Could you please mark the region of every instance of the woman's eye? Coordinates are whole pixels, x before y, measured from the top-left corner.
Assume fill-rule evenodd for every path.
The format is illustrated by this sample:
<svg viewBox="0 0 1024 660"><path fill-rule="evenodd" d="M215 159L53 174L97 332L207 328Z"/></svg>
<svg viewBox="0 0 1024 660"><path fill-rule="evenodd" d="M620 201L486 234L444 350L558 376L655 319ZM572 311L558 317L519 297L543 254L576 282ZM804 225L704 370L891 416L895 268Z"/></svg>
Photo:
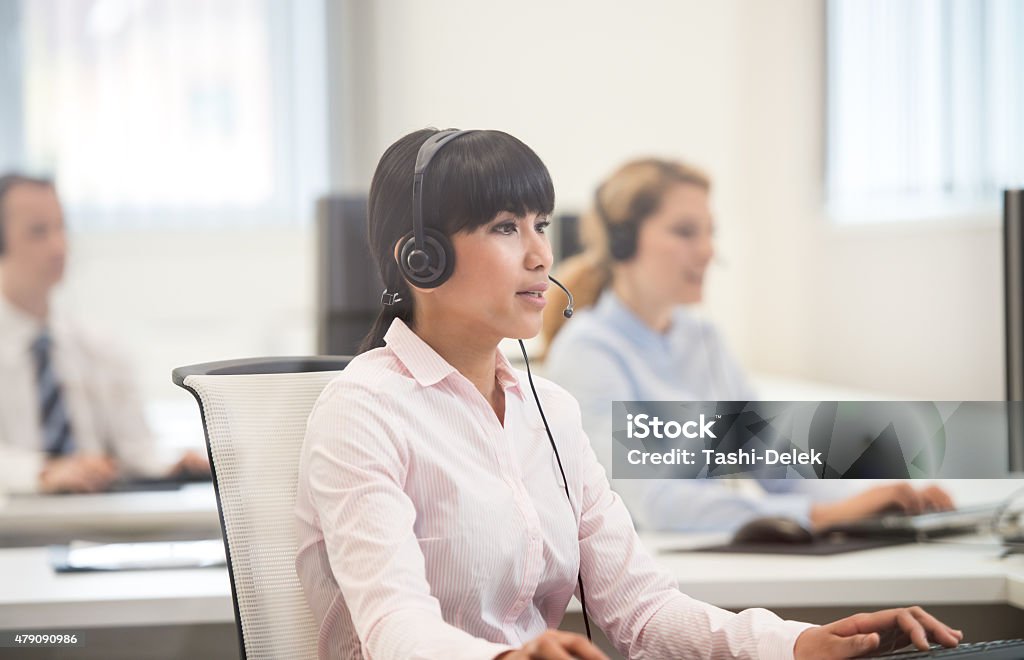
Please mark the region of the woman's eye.
<svg viewBox="0 0 1024 660"><path fill-rule="evenodd" d="M508 235L514 234L517 230L516 223L513 221L509 221L501 223L495 227L495 231L501 234Z"/></svg>
<svg viewBox="0 0 1024 660"><path fill-rule="evenodd" d="M550 226L551 222L547 220L539 221L535 226L535 228L538 233L545 233L548 227Z"/></svg>
<svg viewBox="0 0 1024 660"><path fill-rule="evenodd" d="M694 227L675 227L672 231L679 236L686 238L693 238L697 233Z"/></svg>

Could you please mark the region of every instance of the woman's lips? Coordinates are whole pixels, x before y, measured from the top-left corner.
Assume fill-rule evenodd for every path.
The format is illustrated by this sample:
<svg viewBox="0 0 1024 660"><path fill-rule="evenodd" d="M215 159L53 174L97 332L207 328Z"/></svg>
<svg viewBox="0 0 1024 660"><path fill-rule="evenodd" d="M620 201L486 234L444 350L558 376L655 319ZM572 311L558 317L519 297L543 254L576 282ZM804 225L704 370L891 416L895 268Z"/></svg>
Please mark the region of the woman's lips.
<svg viewBox="0 0 1024 660"><path fill-rule="evenodd" d="M535 306L540 309L543 309L547 303L546 299L541 291L526 291L516 293L516 296L528 304Z"/></svg>

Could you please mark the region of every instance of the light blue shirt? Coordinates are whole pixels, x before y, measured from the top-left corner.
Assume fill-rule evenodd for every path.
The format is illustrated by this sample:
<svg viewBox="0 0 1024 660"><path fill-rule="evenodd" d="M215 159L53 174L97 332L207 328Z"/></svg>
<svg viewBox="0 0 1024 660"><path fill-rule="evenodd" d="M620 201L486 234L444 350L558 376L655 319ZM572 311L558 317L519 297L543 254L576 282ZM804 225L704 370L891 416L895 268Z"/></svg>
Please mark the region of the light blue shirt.
<svg viewBox="0 0 1024 660"><path fill-rule="evenodd" d="M544 366L545 375L572 393L580 403L584 426L599 459L612 477L612 401L668 400L697 401L757 400L756 394L712 324L697 318L680 306L673 311L670 328L663 334L654 331L629 310L611 290L606 290L593 308L582 310L566 322L550 347ZM742 492L734 482L682 479L612 479L612 485L626 503L639 529L649 531L691 531L732 530L754 517L769 515L788 516L808 525L810 496L792 492L800 487L799 481L761 480L759 484L768 494Z"/></svg>

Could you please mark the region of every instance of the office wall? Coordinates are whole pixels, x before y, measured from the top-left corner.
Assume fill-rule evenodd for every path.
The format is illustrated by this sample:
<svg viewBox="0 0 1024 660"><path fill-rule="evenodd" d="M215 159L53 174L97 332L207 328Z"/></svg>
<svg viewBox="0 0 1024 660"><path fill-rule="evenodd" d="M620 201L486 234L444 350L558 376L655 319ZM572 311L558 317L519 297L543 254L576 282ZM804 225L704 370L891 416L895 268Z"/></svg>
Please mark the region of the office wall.
<svg viewBox="0 0 1024 660"><path fill-rule="evenodd" d="M824 109L824 3L814 0L639 1L626 8L620 2L546 2L526 0L509 7L469 1L346 0L329 4L332 184L337 190L365 190L380 152L399 135L422 126L496 127L514 133L535 148L553 172L560 208L577 209L586 203L596 182L623 159L649 154L687 159L706 168L715 178L714 205L719 223L718 260L712 267L704 312L716 321L749 369L919 398L978 399L1002 397L1001 263L998 218L842 228L831 225L823 213ZM73 234L73 260L66 295L96 325L112 328L139 362L139 373L148 398L178 396L166 375L173 365L200 360L313 350L313 235L310 227L192 232Z"/></svg>
<svg viewBox="0 0 1024 660"><path fill-rule="evenodd" d="M67 280L60 293L63 303L94 330L107 334L136 365L135 374L147 399L188 400L188 394L171 384L169 371L176 366L214 360L265 355L300 355L312 353L314 345L313 322L314 257L311 228L282 228L223 229L214 231L177 230L71 233Z"/></svg>
<svg viewBox="0 0 1024 660"><path fill-rule="evenodd" d="M745 356L748 364L762 371L788 374L924 399L1002 399L1003 371L1001 224L997 215L918 220L886 225L836 226L823 213L824 111L824 4L807 0L788 0L774 3L744 3L741 17L745 48L745 111L739 125L747 151L744 233L752 242L751 265L754 285L730 292L746 299L750 338Z"/></svg>
<svg viewBox="0 0 1024 660"><path fill-rule="evenodd" d="M747 244L742 237L743 162L746 157L737 129L743 115L743 36L737 29L745 3L731 0L720 2L642 0L627 7L618 2L548 2L529 0L508 5L458 0L425 3L389 0L373 3L352 2L338 21L338 31L353 30L364 47L345 69L349 79L358 81L355 107L346 106L346 117L359 116L350 129L351 141L338 157L351 159L334 183L349 189L367 185L380 153L399 136L425 126L498 128L516 135L536 150L552 171L559 208L575 211L587 203L597 182L625 159L652 154L690 160L710 170L716 182L715 209L720 218L719 259L711 279L709 306L736 345L744 346L748 319L742 299L734 294L746 279Z"/></svg>
<svg viewBox="0 0 1024 660"><path fill-rule="evenodd" d="M426 3L391 1L355 4L348 22L360 35L358 104L354 112L361 120L341 184L368 181L378 154L397 136L425 125L498 127L517 135L534 147L551 168L562 207L584 205L595 182L623 158L651 153L688 159L707 168L715 178L715 205L719 221L719 262L713 267L705 312L718 322L748 368L910 397L944 399L1001 398L1002 390L1000 239L997 217L914 222L895 226L835 227L824 214L824 3L817 0L685 2L579 3L520 2L511 8L462 0Z"/></svg>

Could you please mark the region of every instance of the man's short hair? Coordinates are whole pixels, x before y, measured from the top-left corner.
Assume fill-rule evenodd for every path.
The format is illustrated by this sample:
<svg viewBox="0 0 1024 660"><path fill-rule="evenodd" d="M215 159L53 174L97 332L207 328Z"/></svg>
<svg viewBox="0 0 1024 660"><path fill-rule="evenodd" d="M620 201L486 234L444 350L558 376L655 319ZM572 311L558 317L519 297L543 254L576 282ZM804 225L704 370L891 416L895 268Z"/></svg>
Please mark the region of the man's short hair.
<svg viewBox="0 0 1024 660"><path fill-rule="evenodd" d="M4 211L7 193L14 187L23 184L40 186L53 188L54 184L52 179L45 177L33 177L17 172L9 172L0 176L0 256L4 254L5 241L4 243L5 227L5 222Z"/></svg>

